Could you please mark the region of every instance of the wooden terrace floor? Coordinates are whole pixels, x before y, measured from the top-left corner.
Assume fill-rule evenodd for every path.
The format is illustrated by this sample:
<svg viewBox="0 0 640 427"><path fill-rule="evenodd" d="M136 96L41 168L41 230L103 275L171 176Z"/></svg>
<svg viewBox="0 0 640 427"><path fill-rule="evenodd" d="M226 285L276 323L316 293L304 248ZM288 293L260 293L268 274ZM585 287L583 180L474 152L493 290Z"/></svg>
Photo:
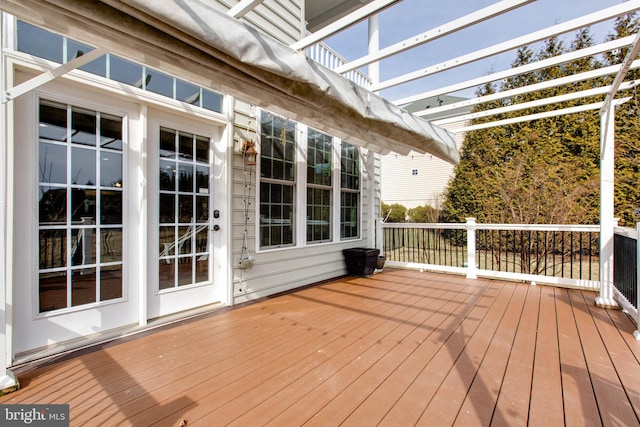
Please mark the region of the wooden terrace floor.
<svg viewBox="0 0 640 427"><path fill-rule="evenodd" d="M595 293L482 279L468 280L459 276L387 269L369 278L346 277L229 310L221 310L131 339L110 343L97 349L18 374L23 389L0 398L0 403L69 403L71 425L88 426L136 425L141 426L195 426L335 426L416 425L439 426L639 426L640 408L640 343L633 338L634 326L622 311L594 307Z"/></svg>

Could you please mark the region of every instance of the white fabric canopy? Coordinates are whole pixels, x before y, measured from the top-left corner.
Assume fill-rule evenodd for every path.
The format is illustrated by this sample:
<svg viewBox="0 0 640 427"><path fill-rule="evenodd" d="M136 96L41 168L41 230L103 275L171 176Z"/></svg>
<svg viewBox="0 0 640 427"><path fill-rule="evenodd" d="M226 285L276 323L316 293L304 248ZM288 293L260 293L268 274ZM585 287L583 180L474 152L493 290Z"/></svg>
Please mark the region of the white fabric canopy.
<svg viewBox="0 0 640 427"><path fill-rule="evenodd" d="M454 164L460 159L452 133L403 110L379 96L358 86L344 77L310 60L301 52L295 52L285 45L261 33L254 28L222 13L197 0L106 0L91 2L80 0L3 0L1 7L23 19L97 46L106 47L112 52L179 75L187 74L195 82L283 115L382 154L392 151L403 154L413 151L432 154Z"/></svg>

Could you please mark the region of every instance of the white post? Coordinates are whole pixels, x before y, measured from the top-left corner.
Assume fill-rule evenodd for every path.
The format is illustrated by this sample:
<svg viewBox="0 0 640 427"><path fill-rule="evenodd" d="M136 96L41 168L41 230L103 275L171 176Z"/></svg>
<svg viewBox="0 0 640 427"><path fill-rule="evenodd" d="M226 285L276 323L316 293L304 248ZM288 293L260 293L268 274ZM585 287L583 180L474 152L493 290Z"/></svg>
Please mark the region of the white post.
<svg viewBox="0 0 640 427"><path fill-rule="evenodd" d="M615 108L612 104L607 109L601 113L601 148L600 171L600 283L600 292L595 301L596 305L602 307L619 307L613 297L613 269L614 249L613 245L615 224L614 215L614 133L614 114Z"/></svg>
<svg viewBox="0 0 640 427"><path fill-rule="evenodd" d="M368 24L368 53L371 54L379 51L379 17L377 14L369 17ZM380 82L379 69L379 61L376 61L368 65L368 75L372 83L376 84Z"/></svg>
<svg viewBox="0 0 640 427"><path fill-rule="evenodd" d="M9 336L8 331L12 322L9 312L11 301L7 301L7 294L10 294L7 264L12 260L7 258L7 254L11 254L11 248L5 246L9 241L7 237L7 206L8 202L6 173L7 169L7 151L8 147L7 120L8 109L7 104L2 103L0 110L0 395L20 387L13 373L7 367L11 360ZM5 83L5 62L3 53L5 46L5 24L4 20L6 15L1 15L0 20L0 85L0 94L6 90Z"/></svg>
<svg viewBox="0 0 640 427"><path fill-rule="evenodd" d="M470 279L477 279L476 264L476 227L477 223L475 218L466 218L467 245L467 272L466 277Z"/></svg>

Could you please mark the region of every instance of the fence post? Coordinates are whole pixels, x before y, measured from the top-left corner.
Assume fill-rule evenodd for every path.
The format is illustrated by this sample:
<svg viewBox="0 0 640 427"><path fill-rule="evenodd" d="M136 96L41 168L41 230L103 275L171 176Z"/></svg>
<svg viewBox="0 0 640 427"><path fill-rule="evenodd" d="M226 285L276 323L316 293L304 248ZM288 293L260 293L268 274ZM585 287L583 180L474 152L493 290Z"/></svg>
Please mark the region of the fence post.
<svg viewBox="0 0 640 427"><path fill-rule="evenodd" d="M640 293L638 289L640 286L640 220L636 225L637 234L636 239L636 311L637 315L636 320L636 331L634 331L634 335L637 340L640 340ZM638 215L640 216L640 212Z"/></svg>
<svg viewBox="0 0 640 427"><path fill-rule="evenodd" d="M467 234L467 270L466 277L470 279L477 279L476 266L476 218L466 218L466 222L465 226Z"/></svg>

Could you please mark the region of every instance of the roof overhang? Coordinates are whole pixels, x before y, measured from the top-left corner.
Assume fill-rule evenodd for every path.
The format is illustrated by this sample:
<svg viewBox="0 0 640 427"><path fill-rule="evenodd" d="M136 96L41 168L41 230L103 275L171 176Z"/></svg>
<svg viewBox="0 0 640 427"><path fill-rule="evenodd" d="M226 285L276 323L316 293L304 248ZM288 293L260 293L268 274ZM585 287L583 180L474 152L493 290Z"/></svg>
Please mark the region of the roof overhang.
<svg viewBox="0 0 640 427"><path fill-rule="evenodd" d="M249 26L196 0L109 0L90 2L79 0L3 0L1 8L25 20L120 55L189 79L196 83L225 93L296 120L382 154L392 151L403 154L413 151L432 154L454 164L460 159L453 134L423 119L413 115L379 96L353 83L346 78L306 58L304 53L296 51Z"/></svg>

